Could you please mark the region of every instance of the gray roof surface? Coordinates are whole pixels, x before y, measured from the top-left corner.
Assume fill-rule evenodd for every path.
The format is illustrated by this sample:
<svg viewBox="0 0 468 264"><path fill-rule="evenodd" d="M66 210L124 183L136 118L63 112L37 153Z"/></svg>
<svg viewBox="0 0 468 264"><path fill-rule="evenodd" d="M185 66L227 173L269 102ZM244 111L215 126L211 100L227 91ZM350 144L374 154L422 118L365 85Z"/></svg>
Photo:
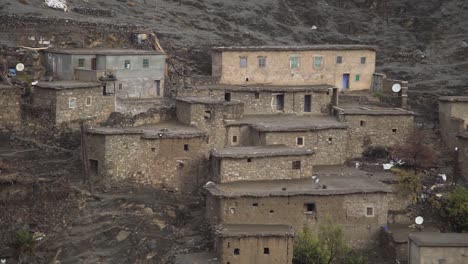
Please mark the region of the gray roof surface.
<svg viewBox="0 0 468 264"><path fill-rule="evenodd" d="M15 88L15 87L8 84L4 84L0 83L0 89L10 89Z"/></svg>
<svg viewBox="0 0 468 264"><path fill-rule="evenodd" d="M457 136L460 138L464 139L468 139L468 132L460 132Z"/></svg>
<svg viewBox="0 0 468 264"><path fill-rule="evenodd" d="M423 231L419 231L418 229L412 228L407 224L388 224L388 232L392 234L393 241L399 243L406 243L408 242L409 234L411 233L430 232L439 232L439 230L434 226L433 225L424 223L424 227Z"/></svg>
<svg viewBox="0 0 468 264"><path fill-rule="evenodd" d="M384 115L415 115L415 113L401 108L381 107L373 106L353 105L341 106L342 105L338 106L332 107L337 110L342 114L347 115L375 115L379 116Z"/></svg>
<svg viewBox="0 0 468 264"><path fill-rule="evenodd" d="M102 84L98 82L92 82L72 81L55 81L51 82L40 82L34 86L37 87L47 89L61 90L70 89L82 89L91 88L102 87Z"/></svg>
<svg viewBox="0 0 468 264"><path fill-rule="evenodd" d="M104 48L94 49L79 48L75 49L62 49L50 50L46 50L46 52L55 53L67 54L88 55L165 55L165 54L157 51L151 50L129 49L102 49Z"/></svg>
<svg viewBox="0 0 468 264"><path fill-rule="evenodd" d="M230 224L226 225L222 225L217 227L215 232L217 236L224 237L273 237L290 237L295 236L295 231L291 226L285 225L279 225L243 224Z"/></svg>
<svg viewBox="0 0 468 264"><path fill-rule="evenodd" d="M338 121L333 117L326 115L317 115L299 116L291 114L276 114L272 115L247 115L238 120L225 122L227 126L250 125L257 130L263 132L299 132L320 130L329 129L347 129L348 127L346 124Z"/></svg>
<svg viewBox="0 0 468 264"><path fill-rule="evenodd" d="M263 157L286 156L295 156L312 155L315 153L309 149L289 147L284 145L270 145L266 146L259 146L237 147L233 147L218 149L214 149L211 154L215 157L228 158L240 158Z"/></svg>
<svg viewBox="0 0 468 264"><path fill-rule="evenodd" d="M203 252L205 253L193 253L181 255L178 255L175 259L175 264L218 264L220 263L215 253L207 252Z"/></svg>
<svg viewBox="0 0 468 264"><path fill-rule="evenodd" d="M242 102L236 101L228 101L211 97L177 97L176 100L179 101L186 102L192 104L200 104L219 105L232 105L243 104Z"/></svg>
<svg viewBox="0 0 468 264"><path fill-rule="evenodd" d="M242 46L220 47L215 47L211 49L214 51L298 51L321 50L369 50L376 51L378 47L367 45L350 45L328 44L322 45L304 45L296 46L292 45L284 46Z"/></svg>
<svg viewBox="0 0 468 264"><path fill-rule="evenodd" d="M292 86L284 86L262 85L232 85L220 84L218 85L214 85L196 86L195 89L222 90L230 92L234 92L238 91L243 92L318 92L323 93L327 92L329 88L333 88L336 86L329 85L323 84L325 85L314 85Z"/></svg>
<svg viewBox="0 0 468 264"><path fill-rule="evenodd" d="M441 101L448 102L468 102L468 96L441 96L443 97L439 97L440 102Z"/></svg>
<svg viewBox="0 0 468 264"><path fill-rule="evenodd" d="M419 246L436 247L468 247L468 233L448 233L426 232L419 233L411 233L409 236L410 240L414 241L415 244Z"/></svg>
<svg viewBox="0 0 468 264"><path fill-rule="evenodd" d="M174 121L166 121L153 125L149 125L134 127L117 128L105 127L96 127L88 129L88 134L113 135L138 135L140 134L142 138L148 139L171 138L185 138L204 137L206 134L202 131L194 127L185 125Z"/></svg>
<svg viewBox="0 0 468 264"><path fill-rule="evenodd" d="M258 197L281 196L316 195L324 196L363 193L386 193L391 192L390 188L384 184L376 180L371 179L366 176L342 177L333 176L323 177L319 177L319 182L317 185L314 179L309 178L286 180L241 181L217 184L210 184L203 187L214 196L227 197Z"/></svg>

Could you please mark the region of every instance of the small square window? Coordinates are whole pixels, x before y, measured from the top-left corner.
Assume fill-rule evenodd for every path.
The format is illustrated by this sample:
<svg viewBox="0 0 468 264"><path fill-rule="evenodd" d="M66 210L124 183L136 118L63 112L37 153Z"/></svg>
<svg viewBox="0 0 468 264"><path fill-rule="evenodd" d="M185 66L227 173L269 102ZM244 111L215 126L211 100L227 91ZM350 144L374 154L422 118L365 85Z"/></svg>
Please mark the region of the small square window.
<svg viewBox="0 0 468 264"><path fill-rule="evenodd" d="M131 67L130 60L125 60L124 63L124 68L126 69L130 69Z"/></svg>
<svg viewBox="0 0 468 264"><path fill-rule="evenodd" d="M240 57L240 68L247 68L247 66L248 62L247 57Z"/></svg>
<svg viewBox="0 0 468 264"><path fill-rule="evenodd" d="M301 161L293 161L292 164L292 169L295 170L300 170L301 168Z"/></svg>
<svg viewBox="0 0 468 264"><path fill-rule="evenodd" d="M69 98L69 107L70 109L74 109L76 106L76 98Z"/></svg>
<svg viewBox="0 0 468 264"><path fill-rule="evenodd" d="M337 56L336 64L337 63L338 64L342 64L343 58L342 60L342 56Z"/></svg>
<svg viewBox="0 0 468 264"><path fill-rule="evenodd" d="M249 158L248 157L247 162L252 162L252 160L253 159Z"/></svg>
<svg viewBox="0 0 468 264"><path fill-rule="evenodd" d="M151 148L152 153L153 152L156 152L156 148Z"/></svg>
<svg viewBox="0 0 468 264"><path fill-rule="evenodd" d="M82 68L86 65L84 65L85 63L85 59L78 59L78 67Z"/></svg>
<svg viewBox="0 0 468 264"><path fill-rule="evenodd" d="M296 145L299 146L303 146L304 144L304 138L302 137L297 137L296 140Z"/></svg>
<svg viewBox="0 0 468 264"><path fill-rule="evenodd" d="M184 144L184 151L189 151L189 145L188 144Z"/></svg>
<svg viewBox="0 0 468 264"><path fill-rule="evenodd" d="M323 63L323 57L321 56L315 56L314 59L314 67L317 68L317 69L322 67Z"/></svg>
<svg viewBox="0 0 468 264"><path fill-rule="evenodd" d="M361 57L360 61L362 65L363 64L366 64L366 57Z"/></svg>
<svg viewBox="0 0 468 264"><path fill-rule="evenodd" d="M231 93L225 93L225 101L230 102L231 100Z"/></svg>
<svg viewBox="0 0 468 264"><path fill-rule="evenodd" d="M291 69L295 69L299 67L299 57L295 56L291 56L293 57L290 57L290 67Z"/></svg>
<svg viewBox="0 0 468 264"><path fill-rule="evenodd" d="M355 81L360 81L360 76L361 75L357 74L355 76Z"/></svg>
<svg viewBox="0 0 468 264"><path fill-rule="evenodd" d="M234 251L234 255L240 255L240 249L239 248L235 248Z"/></svg>
<svg viewBox="0 0 468 264"><path fill-rule="evenodd" d="M263 253L268 255L269 253L270 255L270 249L268 248L264 248L264 252Z"/></svg>
<svg viewBox="0 0 468 264"><path fill-rule="evenodd" d="M365 126L366 124L366 122L362 120L360 122L360 126Z"/></svg>
<svg viewBox="0 0 468 264"><path fill-rule="evenodd" d="M328 138L327 141L330 145L333 141L333 138Z"/></svg>
<svg viewBox="0 0 468 264"><path fill-rule="evenodd" d="M258 203L253 203L252 206L257 207L258 207Z"/></svg>
<svg viewBox="0 0 468 264"><path fill-rule="evenodd" d="M315 203L309 203L305 204L305 206L306 212L315 212L316 208Z"/></svg>
<svg viewBox="0 0 468 264"><path fill-rule="evenodd" d="M392 129L393 134L394 133L397 133L397 129Z"/></svg>
<svg viewBox="0 0 468 264"><path fill-rule="evenodd" d="M211 111L205 111L205 113L204 118L207 119L211 119Z"/></svg>
<svg viewBox="0 0 468 264"><path fill-rule="evenodd" d="M366 216L374 216L374 208L372 207L367 207L366 210Z"/></svg>
<svg viewBox="0 0 468 264"><path fill-rule="evenodd" d="M232 139L232 143L237 143L238 139L238 137L237 136L233 136Z"/></svg>
<svg viewBox="0 0 468 264"><path fill-rule="evenodd" d="M91 106L92 104L92 98L93 97L89 96L87 97L86 98L86 106Z"/></svg>
<svg viewBox="0 0 468 264"><path fill-rule="evenodd" d="M260 96L259 92L256 92L254 93L255 99L259 99Z"/></svg>
<svg viewBox="0 0 468 264"><path fill-rule="evenodd" d="M143 68L149 68L149 59L143 59Z"/></svg>
<svg viewBox="0 0 468 264"><path fill-rule="evenodd" d="M261 68L266 68L266 57L262 56L259 56L258 59L258 67Z"/></svg>

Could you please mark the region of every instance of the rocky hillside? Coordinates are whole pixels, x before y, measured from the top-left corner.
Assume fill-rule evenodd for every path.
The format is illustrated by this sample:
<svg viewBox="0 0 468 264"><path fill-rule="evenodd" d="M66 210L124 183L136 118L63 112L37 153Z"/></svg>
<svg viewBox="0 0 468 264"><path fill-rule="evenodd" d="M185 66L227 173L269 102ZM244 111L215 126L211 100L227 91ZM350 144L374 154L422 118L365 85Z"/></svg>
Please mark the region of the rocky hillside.
<svg viewBox="0 0 468 264"><path fill-rule="evenodd" d="M379 47L378 68L392 77L410 80L413 106L421 110L433 108L428 99L433 99L433 94L467 94L468 75L464 74L468 68L468 1L458 0L256 0L67 0L69 12L52 9L46 6L43 0L3 0L0 4L0 42L10 46L29 44L28 35L38 34L51 40L55 46L132 46L129 33L141 31L153 31L157 33L163 45L173 59L175 72L210 74L209 48L213 46L230 45L349 43L373 44Z"/></svg>

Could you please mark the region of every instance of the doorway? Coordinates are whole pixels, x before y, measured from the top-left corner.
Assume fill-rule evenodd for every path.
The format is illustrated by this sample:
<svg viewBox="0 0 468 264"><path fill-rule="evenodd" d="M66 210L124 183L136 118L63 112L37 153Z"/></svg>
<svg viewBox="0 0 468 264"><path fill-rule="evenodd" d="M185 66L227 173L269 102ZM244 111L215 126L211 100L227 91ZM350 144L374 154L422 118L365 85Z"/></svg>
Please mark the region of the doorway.
<svg viewBox="0 0 468 264"><path fill-rule="evenodd" d="M92 58L91 61L91 68L92 70L96 70L97 69L97 65L96 58Z"/></svg>
<svg viewBox="0 0 468 264"><path fill-rule="evenodd" d="M94 177L98 175L98 162L97 160L89 159L89 163L90 175L92 177Z"/></svg>
<svg viewBox="0 0 468 264"><path fill-rule="evenodd" d="M284 94L279 94L277 95L276 96L276 110L281 111L285 110L284 109Z"/></svg>
<svg viewBox="0 0 468 264"><path fill-rule="evenodd" d="M311 95L305 95L304 98L304 112L311 112L311 109L312 99Z"/></svg>
<svg viewBox="0 0 468 264"><path fill-rule="evenodd" d="M156 80L154 81L154 85L155 95L157 96L161 96L160 81L161 80Z"/></svg>
<svg viewBox="0 0 468 264"><path fill-rule="evenodd" d="M349 86L350 82L349 84L350 80L350 75L349 73L345 73L344 75L343 73L343 87L342 85L343 90L346 90L350 88Z"/></svg>

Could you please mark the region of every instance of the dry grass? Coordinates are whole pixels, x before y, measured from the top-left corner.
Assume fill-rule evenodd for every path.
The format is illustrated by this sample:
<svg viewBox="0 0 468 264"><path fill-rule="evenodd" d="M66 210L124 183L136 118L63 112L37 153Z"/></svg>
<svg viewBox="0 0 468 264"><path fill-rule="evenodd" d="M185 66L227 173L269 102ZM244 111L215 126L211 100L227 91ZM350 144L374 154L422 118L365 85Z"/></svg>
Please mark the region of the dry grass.
<svg viewBox="0 0 468 264"><path fill-rule="evenodd" d="M1 171L5 172L12 168L11 164L8 162L4 160L1 160L0 158L0 172L3 172Z"/></svg>
<svg viewBox="0 0 468 264"><path fill-rule="evenodd" d="M132 1L128 1L127 4L128 6L132 7L136 6L136 3Z"/></svg>
<svg viewBox="0 0 468 264"><path fill-rule="evenodd" d="M29 5L29 4L28 0L18 0L21 4L28 5Z"/></svg>

